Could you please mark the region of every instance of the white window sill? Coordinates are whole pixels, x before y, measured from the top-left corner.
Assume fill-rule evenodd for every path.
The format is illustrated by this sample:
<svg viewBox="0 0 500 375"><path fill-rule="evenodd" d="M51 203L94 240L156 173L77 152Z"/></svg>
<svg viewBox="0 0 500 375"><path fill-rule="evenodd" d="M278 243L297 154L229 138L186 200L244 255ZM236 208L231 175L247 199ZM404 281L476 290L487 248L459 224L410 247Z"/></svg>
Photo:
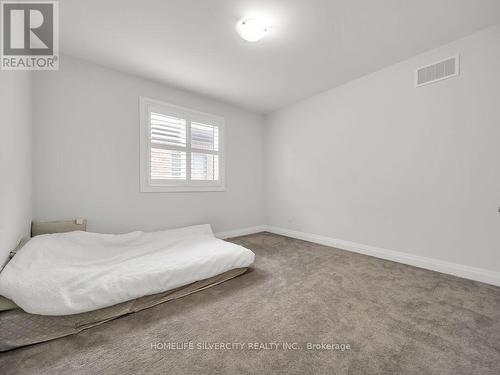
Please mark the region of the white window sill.
<svg viewBox="0 0 500 375"><path fill-rule="evenodd" d="M226 190L225 186L141 186L140 193L155 193L176 192L221 192Z"/></svg>

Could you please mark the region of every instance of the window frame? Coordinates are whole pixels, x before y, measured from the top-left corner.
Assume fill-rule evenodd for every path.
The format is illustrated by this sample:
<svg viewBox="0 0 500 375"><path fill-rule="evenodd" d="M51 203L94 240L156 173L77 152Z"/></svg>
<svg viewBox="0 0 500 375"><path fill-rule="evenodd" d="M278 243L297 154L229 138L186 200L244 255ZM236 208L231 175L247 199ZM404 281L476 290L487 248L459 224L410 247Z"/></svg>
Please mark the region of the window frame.
<svg viewBox="0 0 500 375"><path fill-rule="evenodd" d="M140 192L206 192L225 191L225 121L223 117L203 112L142 96L139 97L140 131ZM160 113L181 118L186 120L186 147L178 146L166 146L165 149L182 151L186 153L186 180L168 180L163 183L153 182L151 179L151 148L150 113L155 110ZM197 153L218 155L219 159L219 181L201 180L191 180L191 156L192 152ZM191 122L197 122L218 127L218 151L200 149L191 147Z"/></svg>

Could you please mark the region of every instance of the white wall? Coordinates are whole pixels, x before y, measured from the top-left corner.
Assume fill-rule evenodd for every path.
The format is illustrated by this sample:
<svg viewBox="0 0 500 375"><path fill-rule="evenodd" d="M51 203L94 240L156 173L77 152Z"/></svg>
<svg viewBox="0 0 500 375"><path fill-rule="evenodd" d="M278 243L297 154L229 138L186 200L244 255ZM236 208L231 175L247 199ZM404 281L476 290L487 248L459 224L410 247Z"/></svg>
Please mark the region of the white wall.
<svg viewBox="0 0 500 375"><path fill-rule="evenodd" d="M84 217L89 220L88 229L92 231L116 233L138 230L154 230L200 223L211 223L216 232L261 225L263 220L263 138L262 117L225 104L91 64L63 55L58 72L37 72L34 79L34 218L42 220L53 220ZM139 96L145 96L226 117L226 192L160 193L139 193Z"/></svg>
<svg viewBox="0 0 500 375"><path fill-rule="evenodd" d="M500 215L497 211L500 201L500 107L498 103L500 88L500 27L493 27L308 99L267 116L263 129L261 117L219 102L64 56L60 72L37 72L34 77L34 215L36 219L53 220L81 216L89 219L89 230L101 232L124 232L139 229L152 230L205 222L211 222L218 232L264 224L493 271L500 272ZM227 157L227 191L219 193L139 193L138 95L146 96L226 117ZM416 89L414 85L414 68L457 54L461 54L461 73L459 77Z"/></svg>
<svg viewBox="0 0 500 375"><path fill-rule="evenodd" d="M29 73L16 71L0 71L0 270L8 258L8 253L17 246L21 238L29 236L30 231L32 200L32 137L31 114L31 81Z"/></svg>
<svg viewBox="0 0 500 375"><path fill-rule="evenodd" d="M500 213L496 212L500 204L500 27L493 27L308 99L267 116L265 129L267 170L266 189L267 225L339 239L500 272ZM414 88L414 70L418 67L458 53L462 56L460 77L419 88Z"/></svg>

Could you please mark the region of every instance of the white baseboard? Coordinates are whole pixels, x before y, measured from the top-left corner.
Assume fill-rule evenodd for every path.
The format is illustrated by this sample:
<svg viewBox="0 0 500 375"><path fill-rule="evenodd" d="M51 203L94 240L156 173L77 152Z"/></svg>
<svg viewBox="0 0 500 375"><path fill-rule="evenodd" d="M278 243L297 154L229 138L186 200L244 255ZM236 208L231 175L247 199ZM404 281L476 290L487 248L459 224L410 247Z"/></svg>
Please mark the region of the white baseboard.
<svg viewBox="0 0 500 375"><path fill-rule="evenodd" d="M483 269L416 255L376 247L314 234L307 233L281 228L270 226L262 226L269 232L333 247L379 258L393 261L417 267L435 271L498 286L500 286L500 273L489 270Z"/></svg>
<svg viewBox="0 0 500 375"><path fill-rule="evenodd" d="M258 226L243 228L227 231L215 233L216 238L225 239L235 237L252 234L262 232L267 230L267 226L263 225L259 226Z"/></svg>

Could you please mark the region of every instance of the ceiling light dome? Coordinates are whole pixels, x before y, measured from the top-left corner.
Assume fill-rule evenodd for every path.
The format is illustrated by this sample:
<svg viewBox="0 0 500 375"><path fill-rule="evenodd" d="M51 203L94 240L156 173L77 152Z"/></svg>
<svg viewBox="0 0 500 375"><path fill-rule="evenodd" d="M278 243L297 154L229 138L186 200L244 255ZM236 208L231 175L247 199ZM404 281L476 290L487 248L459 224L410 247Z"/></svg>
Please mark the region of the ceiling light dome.
<svg viewBox="0 0 500 375"><path fill-rule="evenodd" d="M237 24L237 31L240 36L246 41L255 42L263 38L270 28L266 21L256 18L247 18L245 19L241 19Z"/></svg>

